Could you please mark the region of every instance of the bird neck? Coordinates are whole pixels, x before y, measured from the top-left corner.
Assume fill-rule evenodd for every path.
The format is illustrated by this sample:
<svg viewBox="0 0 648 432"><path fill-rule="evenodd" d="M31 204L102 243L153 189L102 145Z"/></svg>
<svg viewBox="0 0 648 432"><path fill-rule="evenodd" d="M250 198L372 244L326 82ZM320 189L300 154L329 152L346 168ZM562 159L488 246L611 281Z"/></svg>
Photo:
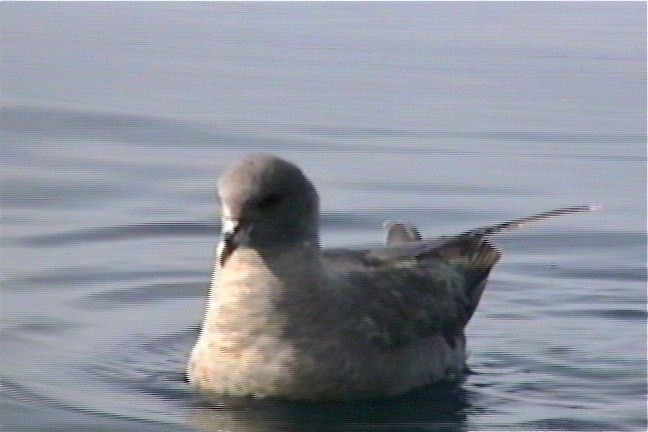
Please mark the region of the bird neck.
<svg viewBox="0 0 648 432"><path fill-rule="evenodd" d="M327 291L321 277L322 271L318 244L301 243L279 250L266 249L260 250L247 247L242 247L234 251L222 268L217 268L213 277L209 303L204 327L221 332L227 329L244 333L265 332L276 327L283 327L294 320L295 316L303 314L304 304L310 304L330 295Z"/></svg>
<svg viewBox="0 0 648 432"><path fill-rule="evenodd" d="M319 244L315 241L305 241L279 247L272 246L255 248L243 246L235 250L222 268L216 268L212 282L212 294L223 301L232 296L238 298L253 295L262 297L284 295L288 292L292 295L299 295L317 289L319 285L316 280L321 272L321 261Z"/></svg>

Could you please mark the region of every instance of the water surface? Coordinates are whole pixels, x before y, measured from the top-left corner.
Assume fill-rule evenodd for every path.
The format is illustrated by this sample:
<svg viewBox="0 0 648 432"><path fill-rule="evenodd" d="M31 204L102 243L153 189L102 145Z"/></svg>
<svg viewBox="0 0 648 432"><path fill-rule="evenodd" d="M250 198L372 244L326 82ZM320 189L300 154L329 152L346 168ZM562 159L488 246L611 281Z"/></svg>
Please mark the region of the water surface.
<svg viewBox="0 0 648 432"><path fill-rule="evenodd" d="M646 5L642 3L587 3L434 3L386 4L326 3L0 4L3 35L1 75L2 235L1 360L3 430L264 431L646 430ZM569 216L497 238L504 255L468 328L471 373L458 383L443 383L402 397L361 403L320 404L227 400L210 407L185 386L183 371L202 316L219 228L214 191L216 178L223 168L243 155L255 151L273 152L300 164L318 186L322 198L324 246L378 245L383 240L382 221L400 219L415 222L427 236L447 234L562 206L602 204L602 212Z"/></svg>

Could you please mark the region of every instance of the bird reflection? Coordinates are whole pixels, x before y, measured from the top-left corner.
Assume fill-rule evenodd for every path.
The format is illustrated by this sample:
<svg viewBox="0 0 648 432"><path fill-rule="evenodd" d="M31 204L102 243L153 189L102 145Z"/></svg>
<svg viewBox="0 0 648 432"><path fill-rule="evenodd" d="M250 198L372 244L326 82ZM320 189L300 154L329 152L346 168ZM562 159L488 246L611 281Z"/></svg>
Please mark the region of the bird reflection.
<svg viewBox="0 0 648 432"><path fill-rule="evenodd" d="M187 421L188 425L200 431L211 432L221 431L236 432L267 432L286 431L295 432L308 431L369 430L430 429L437 431L467 431L467 417L470 407L469 394L458 381L438 383L398 397L358 402L339 402L323 403L289 402L269 399L213 398L201 395L188 415Z"/></svg>

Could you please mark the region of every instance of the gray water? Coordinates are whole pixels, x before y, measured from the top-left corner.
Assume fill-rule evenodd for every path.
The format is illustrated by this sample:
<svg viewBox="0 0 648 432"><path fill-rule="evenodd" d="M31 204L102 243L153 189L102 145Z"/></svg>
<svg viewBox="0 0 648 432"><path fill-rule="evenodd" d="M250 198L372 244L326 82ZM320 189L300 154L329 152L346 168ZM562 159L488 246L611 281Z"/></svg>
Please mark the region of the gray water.
<svg viewBox="0 0 648 432"><path fill-rule="evenodd" d="M2 273L0 355L2 387L0 422L3 431L43 430L52 431L291 431L646 430L646 3L131 3L76 4L0 3L1 29ZM298 163L317 184L323 200L323 243L330 247L379 244L383 239L382 221L400 219L415 222L428 237L447 234L563 206L601 204L602 211L565 217L497 237L504 255L468 328L470 373L460 383L442 383L401 397L360 403L301 404L267 400L225 400L211 407L186 387L183 370L201 319L219 230L214 189L220 170L245 154L259 151L275 153Z"/></svg>

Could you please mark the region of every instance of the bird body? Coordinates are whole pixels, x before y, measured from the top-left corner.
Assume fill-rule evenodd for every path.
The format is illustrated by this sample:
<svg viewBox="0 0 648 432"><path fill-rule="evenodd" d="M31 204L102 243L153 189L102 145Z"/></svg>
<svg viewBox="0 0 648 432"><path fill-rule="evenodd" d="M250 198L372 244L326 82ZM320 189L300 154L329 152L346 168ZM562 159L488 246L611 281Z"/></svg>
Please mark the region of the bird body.
<svg viewBox="0 0 648 432"><path fill-rule="evenodd" d="M398 223L388 226L387 246L369 250L320 250L318 235L319 205L316 190L296 166L274 156L254 155L245 159L224 174L219 183L224 230L205 316L199 337L191 354L187 372L190 384L202 392L215 395L264 397L268 396L299 400L350 400L396 395L441 379L457 376L465 369L466 347L464 330L478 304L490 271L501 255L482 232L475 230L456 236L424 241L413 226ZM507 229L517 224L490 226Z"/></svg>

